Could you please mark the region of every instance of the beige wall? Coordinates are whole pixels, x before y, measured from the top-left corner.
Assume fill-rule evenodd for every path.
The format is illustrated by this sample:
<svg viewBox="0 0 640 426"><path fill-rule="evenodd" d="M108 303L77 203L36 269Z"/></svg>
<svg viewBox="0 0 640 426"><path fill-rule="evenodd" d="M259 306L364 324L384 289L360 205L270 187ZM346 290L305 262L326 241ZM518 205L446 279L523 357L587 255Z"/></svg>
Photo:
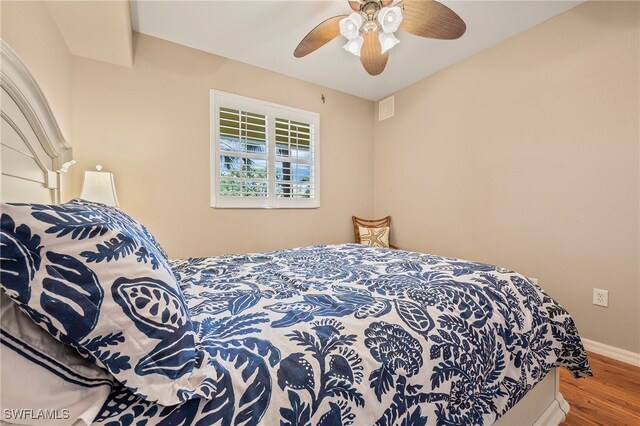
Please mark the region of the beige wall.
<svg viewBox="0 0 640 426"><path fill-rule="evenodd" d="M92 0L90 1L48 1L47 5L70 51L74 55L100 60L128 67L132 66L133 55L132 36L133 32L131 20L129 0Z"/></svg>
<svg viewBox="0 0 640 426"><path fill-rule="evenodd" d="M142 220L165 246L171 257L199 256L351 241L351 214L369 216L373 211L373 103L278 74L148 36L135 34L134 66L130 69L88 59L74 58L73 77L73 132L75 156L78 161L74 176L75 195L80 194L81 170L93 168L97 162L114 172L118 194L123 210ZM209 198L209 92L212 88L321 113L321 208L310 210L224 210L211 208ZM326 105L320 100L324 92Z"/></svg>
<svg viewBox="0 0 640 426"><path fill-rule="evenodd" d="M2 39L19 55L30 71L45 95L55 116L59 126L65 138L71 144L71 90L72 56L45 2L39 1L12 1L0 0L0 25ZM71 173L63 176L61 188L61 196L64 201L70 198Z"/></svg>
<svg viewBox="0 0 640 426"><path fill-rule="evenodd" d="M392 214L395 243L408 249L477 260L505 266L540 279L541 285L573 314L584 337L640 353L639 102L640 5L636 2L588 2L457 64L395 94L396 116L375 125L375 215ZM591 304L593 287L609 289L609 308L596 307Z"/></svg>
<svg viewBox="0 0 640 426"><path fill-rule="evenodd" d="M40 86L48 101L57 119L59 125L66 139L70 141L71 131L71 90L72 56L45 2L39 1L11 1L1 0L0 5L2 39L10 45L22 59Z"/></svg>

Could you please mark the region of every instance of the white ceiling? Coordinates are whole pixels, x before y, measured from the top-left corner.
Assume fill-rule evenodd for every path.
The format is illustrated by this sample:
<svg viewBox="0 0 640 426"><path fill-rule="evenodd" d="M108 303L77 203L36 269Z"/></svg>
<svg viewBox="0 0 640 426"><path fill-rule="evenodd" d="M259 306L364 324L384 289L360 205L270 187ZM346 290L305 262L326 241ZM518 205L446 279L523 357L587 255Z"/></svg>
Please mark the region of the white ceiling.
<svg viewBox="0 0 640 426"><path fill-rule="evenodd" d="M368 75L361 65L359 59L341 48L345 41L340 37L302 59L294 59L293 52L298 43L311 29L328 17L351 13L346 0L336 1L291 0L217 1L145 1L132 0L131 5L132 22L135 31L164 39L294 77L371 100L379 100L450 65L474 54L577 5L583 1L441 1L462 17L467 25L467 31L460 39L451 41L426 39L399 31L397 35L402 42L391 50L387 67L381 75L374 77Z"/></svg>

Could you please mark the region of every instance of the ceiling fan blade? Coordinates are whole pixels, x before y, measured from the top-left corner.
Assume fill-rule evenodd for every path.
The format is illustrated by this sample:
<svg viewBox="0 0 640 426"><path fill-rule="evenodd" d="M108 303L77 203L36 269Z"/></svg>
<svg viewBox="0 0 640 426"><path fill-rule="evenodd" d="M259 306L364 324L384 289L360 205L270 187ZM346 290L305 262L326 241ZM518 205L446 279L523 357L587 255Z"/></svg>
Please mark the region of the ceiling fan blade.
<svg viewBox="0 0 640 426"><path fill-rule="evenodd" d="M316 50L335 38L340 35L340 31L339 22L349 15L339 15L325 20L313 29L303 38L294 51L294 55L297 59L303 57Z"/></svg>
<svg viewBox="0 0 640 426"><path fill-rule="evenodd" d="M361 51L361 62L366 71L371 75L374 76L381 74L384 70L386 66L389 55L387 51L384 55L381 52L381 46L378 37L378 32L363 32L364 42Z"/></svg>
<svg viewBox="0 0 640 426"><path fill-rule="evenodd" d="M445 5L433 0L404 0L400 3L403 8L403 20L400 26L401 29L415 35L429 38L442 39L456 39L462 36L466 30L466 24L458 15Z"/></svg>
<svg viewBox="0 0 640 426"><path fill-rule="evenodd" d="M360 11L361 7L361 5L360 1L348 1L349 4L352 10L356 12Z"/></svg>

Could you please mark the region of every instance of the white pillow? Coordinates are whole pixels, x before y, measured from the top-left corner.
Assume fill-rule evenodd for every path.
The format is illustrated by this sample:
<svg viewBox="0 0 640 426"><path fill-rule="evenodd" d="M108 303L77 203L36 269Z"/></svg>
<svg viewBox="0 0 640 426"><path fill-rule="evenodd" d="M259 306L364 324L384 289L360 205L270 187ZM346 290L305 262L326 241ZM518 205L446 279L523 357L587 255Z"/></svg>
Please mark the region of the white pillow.
<svg viewBox="0 0 640 426"><path fill-rule="evenodd" d="M360 243L371 246L389 248L389 237L390 227L364 227L360 226L358 229L360 237Z"/></svg>
<svg viewBox="0 0 640 426"><path fill-rule="evenodd" d="M57 341L18 309L16 305L0 290L0 313L1 331L0 358L2 363L0 388L1 416L1 424L40 425L90 425L105 402L111 390L113 379L111 375L91 362L83 358L73 349Z"/></svg>

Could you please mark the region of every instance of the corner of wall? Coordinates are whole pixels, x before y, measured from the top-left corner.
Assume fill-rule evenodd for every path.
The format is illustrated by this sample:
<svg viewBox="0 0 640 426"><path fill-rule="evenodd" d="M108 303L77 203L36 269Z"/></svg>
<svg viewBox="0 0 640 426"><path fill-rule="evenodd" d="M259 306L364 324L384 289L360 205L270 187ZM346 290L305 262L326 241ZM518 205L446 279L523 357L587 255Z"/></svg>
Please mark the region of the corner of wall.
<svg viewBox="0 0 640 426"><path fill-rule="evenodd" d="M2 38L20 57L27 66L41 88L46 97L57 120L61 130L67 141L71 142L71 68L72 56L45 2L41 1L1 1L1 32Z"/></svg>

